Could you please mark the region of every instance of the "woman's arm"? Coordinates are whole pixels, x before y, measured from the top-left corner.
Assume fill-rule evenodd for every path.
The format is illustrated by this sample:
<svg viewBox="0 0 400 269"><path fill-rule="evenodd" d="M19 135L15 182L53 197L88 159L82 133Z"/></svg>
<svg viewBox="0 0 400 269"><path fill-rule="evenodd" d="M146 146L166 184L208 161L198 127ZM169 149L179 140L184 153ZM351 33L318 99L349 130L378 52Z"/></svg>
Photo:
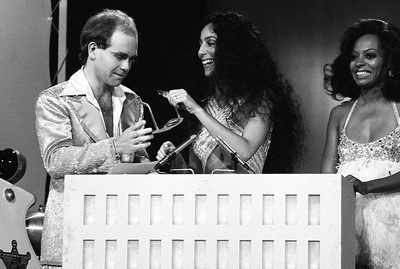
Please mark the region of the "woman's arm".
<svg viewBox="0 0 400 269"><path fill-rule="evenodd" d="M270 129L270 123L260 116L251 117L244 128L242 136L235 134L231 129L227 128L218 121L199 106L184 89L178 90L170 90L168 98L171 104L175 106L182 103L188 111L196 116L204 127L208 130L213 137L219 136L224 140L246 161L250 159L264 142Z"/></svg>
<svg viewBox="0 0 400 269"><path fill-rule="evenodd" d="M334 107L331 111L327 127L326 135L326 139L321 163L321 173L336 173L337 171L336 166L338 162L338 154L337 149L339 142L339 135L340 129L339 124L341 115L340 107Z"/></svg>
<svg viewBox="0 0 400 269"><path fill-rule="evenodd" d="M369 181L363 182L351 175L346 176L346 179L352 183L355 190L356 191L363 195L370 193L385 193L400 192L400 172L391 175L386 177L373 180Z"/></svg>

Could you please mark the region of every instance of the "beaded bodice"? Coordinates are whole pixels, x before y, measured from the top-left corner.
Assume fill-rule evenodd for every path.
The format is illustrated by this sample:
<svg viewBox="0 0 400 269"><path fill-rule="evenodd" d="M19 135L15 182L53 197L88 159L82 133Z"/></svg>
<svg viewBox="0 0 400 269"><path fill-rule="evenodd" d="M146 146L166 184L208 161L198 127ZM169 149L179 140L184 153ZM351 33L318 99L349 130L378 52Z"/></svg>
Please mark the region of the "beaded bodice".
<svg viewBox="0 0 400 269"><path fill-rule="evenodd" d="M339 161L340 165L342 165L347 162L357 160L361 158L385 161L400 162L400 119L398 111L395 102L392 102L393 109L398 125L393 131L379 139L371 142L365 143L359 143L355 142L348 138L346 134L346 127L356 105L358 100L353 104L353 105L348 115L344 126L341 132L340 138L340 142L338 146Z"/></svg>
<svg viewBox="0 0 400 269"><path fill-rule="evenodd" d="M198 157L202 164L203 171L206 171L207 162L210 156L214 150L217 146L217 142L208 131L205 127L202 127L200 131L198 132L197 137L193 143L193 150L197 157ZM243 127L234 122L229 115L230 111L229 106L224 107L220 107L215 99L216 98L210 98L208 103L205 108L206 112L216 119L216 120L236 134L241 136L244 130ZM265 162L271 141L273 127L271 126L268 134L266 139L253 156L246 163L257 173L261 173Z"/></svg>

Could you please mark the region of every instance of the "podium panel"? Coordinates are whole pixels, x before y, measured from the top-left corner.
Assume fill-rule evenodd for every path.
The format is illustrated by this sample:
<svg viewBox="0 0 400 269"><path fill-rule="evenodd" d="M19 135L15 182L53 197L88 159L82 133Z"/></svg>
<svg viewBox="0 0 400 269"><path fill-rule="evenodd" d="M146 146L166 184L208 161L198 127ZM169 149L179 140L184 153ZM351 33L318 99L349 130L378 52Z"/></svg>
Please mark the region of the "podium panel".
<svg viewBox="0 0 400 269"><path fill-rule="evenodd" d="M354 268L355 262L354 212L355 200L352 186L339 175L315 174L278 174L246 175L232 174L210 175L168 175L150 174L146 175L70 175L65 177L65 190L63 264L64 268L128 268L212 269L240 269L293 268L327 269Z"/></svg>

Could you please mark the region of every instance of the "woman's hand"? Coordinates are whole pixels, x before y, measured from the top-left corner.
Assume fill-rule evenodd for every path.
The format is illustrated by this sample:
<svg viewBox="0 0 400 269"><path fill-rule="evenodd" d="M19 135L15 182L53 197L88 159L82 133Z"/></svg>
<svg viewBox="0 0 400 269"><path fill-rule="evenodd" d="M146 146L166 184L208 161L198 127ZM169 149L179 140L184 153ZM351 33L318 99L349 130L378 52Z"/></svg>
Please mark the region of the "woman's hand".
<svg viewBox="0 0 400 269"><path fill-rule="evenodd" d="M359 194L365 195L369 193L367 183L361 181L357 178L352 175L349 175L344 178L347 180L352 184L355 191L361 193Z"/></svg>
<svg viewBox="0 0 400 269"><path fill-rule="evenodd" d="M170 141L167 141L163 143L157 153L156 159L159 161L165 157L165 156L171 152L176 148Z"/></svg>
<svg viewBox="0 0 400 269"><path fill-rule="evenodd" d="M192 98L184 89L176 89L169 91L169 93L165 96L168 100L171 105L178 107L182 105L184 110L185 108L189 113L194 114L202 109Z"/></svg>

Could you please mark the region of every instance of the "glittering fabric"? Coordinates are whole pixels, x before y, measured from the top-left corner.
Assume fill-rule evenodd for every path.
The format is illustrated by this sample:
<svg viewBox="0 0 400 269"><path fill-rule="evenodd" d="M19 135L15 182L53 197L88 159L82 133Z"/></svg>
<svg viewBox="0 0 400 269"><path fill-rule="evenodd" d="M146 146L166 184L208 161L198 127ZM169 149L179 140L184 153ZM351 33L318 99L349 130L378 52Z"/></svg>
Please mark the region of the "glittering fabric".
<svg viewBox="0 0 400 269"><path fill-rule="evenodd" d="M358 264L368 264L371 268L384 269L390 269L400 268L400 193L384 193L361 195L357 193L356 202L356 251ZM357 100L353 105L346 120L343 130L341 131L340 142L338 147L339 159L338 172L344 176L351 174L363 181L367 181L388 176L400 171L400 119L396 105L393 101L393 109L398 125L391 133L375 141L367 143L357 143L348 138L345 131L350 118L357 103Z"/></svg>
<svg viewBox="0 0 400 269"><path fill-rule="evenodd" d="M64 82L48 89L43 91L39 96L35 107L36 119L36 128L39 145L45 168L51 177L48 200L46 206L41 249L41 263L44 265L61 266L62 258L63 193L64 189L64 176L68 174L87 174L106 173L119 162L112 142L114 138L107 135L103 118L97 104L93 103L90 87L81 69L72 76L68 82ZM113 90L113 108L118 111L118 116L114 117L115 135L120 133L143 117L143 108L140 103L140 99L134 92L121 85ZM135 152L130 160L145 161L149 160L145 150Z"/></svg>
<svg viewBox="0 0 400 269"><path fill-rule="evenodd" d="M208 162L211 156L216 148L218 144L217 142L208 131L206 128L202 127L193 143L193 150L197 157L198 157L202 164L203 171L208 171L211 169L207 169ZM214 98L210 98L205 108L205 111L215 118L219 122L226 127L232 130L236 134L241 136L243 133L243 127L237 124L230 118L230 114L229 107L222 108L219 106ZM257 173L262 173L262 171L266 158L271 141L272 127L271 127L269 132L265 141L256 152L246 163ZM225 166L223 167L217 167L220 169L231 169Z"/></svg>

